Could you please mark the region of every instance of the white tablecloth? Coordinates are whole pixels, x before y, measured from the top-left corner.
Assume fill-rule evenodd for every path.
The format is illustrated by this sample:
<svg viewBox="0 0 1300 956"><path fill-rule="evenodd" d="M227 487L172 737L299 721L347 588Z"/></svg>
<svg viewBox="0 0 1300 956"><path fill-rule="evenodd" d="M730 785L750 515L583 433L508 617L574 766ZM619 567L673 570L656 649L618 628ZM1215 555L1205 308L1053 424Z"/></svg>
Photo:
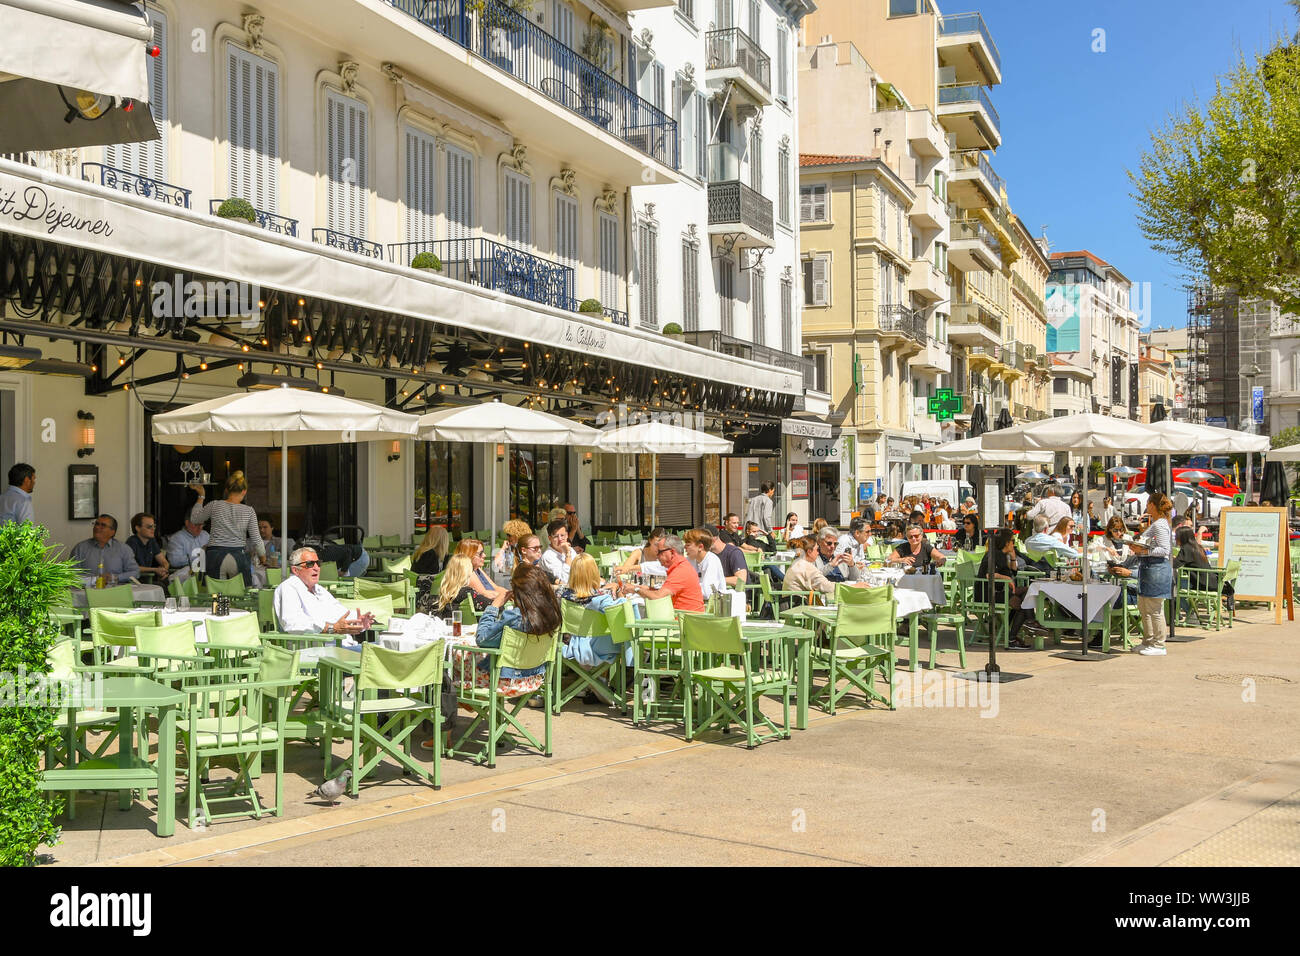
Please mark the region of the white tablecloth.
<svg viewBox="0 0 1300 956"><path fill-rule="evenodd" d="M1035 581L1030 584L1022 601L1022 608L1027 610L1035 608L1037 594L1041 591L1050 597L1073 616L1080 619L1082 614L1082 586L1076 583L1049 581ZM1120 588L1115 585L1099 583L1090 583L1088 590L1089 623L1095 622L1103 609L1113 604L1120 594Z"/></svg>
<svg viewBox="0 0 1300 956"><path fill-rule="evenodd" d="M203 610L169 611L165 609L161 611L161 619L164 626L187 621L195 622L195 638L197 643L205 643L207 639L205 625L207 620L217 616L212 614L210 610ZM248 611L232 609L227 618L244 616L253 613Z"/></svg>
<svg viewBox="0 0 1300 956"><path fill-rule="evenodd" d="M926 594L932 605L939 606L945 604L947 599L942 575L915 574L909 575L905 574L895 581L895 591L912 591Z"/></svg>
<svg viewBox="0 0 1300 956"><path fill-rule="evenodd" d="M897 603L896 616L901 619L930 609L934 606L928 596L920 590L903 589L895 588L894 597ZM834 609L839 605L829 604L827 608Z"/></svg>
<svg viewBox="0 0 1300 956"><path fill-rule="evenodd" d="M153 603L162 604L167 596L162 587L155 585L131 583L133 600L138 603ZM80 607L87 606L85 588L72 588L71 595L73 606Z"/></svg>

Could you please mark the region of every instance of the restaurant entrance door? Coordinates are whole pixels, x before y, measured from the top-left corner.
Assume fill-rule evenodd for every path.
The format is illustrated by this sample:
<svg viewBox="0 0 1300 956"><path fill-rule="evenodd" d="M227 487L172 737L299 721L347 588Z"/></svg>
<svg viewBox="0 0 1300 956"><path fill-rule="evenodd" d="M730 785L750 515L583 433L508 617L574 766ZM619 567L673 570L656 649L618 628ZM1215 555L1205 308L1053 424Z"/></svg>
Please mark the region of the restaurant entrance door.
<svg viewBox="0 0 1300 956"><path fill-rule="evenodd" d="M811 463L809 467L810 521L820 517L834 525L840 522L840 478L839 474L840 468L839 462L833 463Z"/></svg>

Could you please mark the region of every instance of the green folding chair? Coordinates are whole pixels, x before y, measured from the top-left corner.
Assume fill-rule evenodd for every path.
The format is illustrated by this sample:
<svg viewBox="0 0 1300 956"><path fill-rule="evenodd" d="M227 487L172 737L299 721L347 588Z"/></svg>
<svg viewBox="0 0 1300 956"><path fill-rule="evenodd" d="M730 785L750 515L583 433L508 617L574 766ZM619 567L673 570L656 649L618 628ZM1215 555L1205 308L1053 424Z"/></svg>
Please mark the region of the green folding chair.
<svg viewBox="0 0 1300 956"><path fill-rule="evenodd" d="M837 583L835 589L835 600L838 605L864 605L880 603L886 603L894 599L894 589L892 584L887 584L882 587L864 588L855 587L847 584Z"/></svg>
<svg viewBox="0 0 1300 956"><path fill-rule="evenodd" d="M369 535L363 537L361 545L364 550L371 551L381 548L382 544L382 538L378 535Z"/></svg>
<svg viewBox="0 0 1300 956"><path fill-rule="evenodd" d="M553 669L556 682L554 693L554 712L558 715L565 704L589 690L600 699L626 712L626 700L615 697L611 688L618 686L616 677L622 657L621 648L615 647L620 652L614 659L602 662L590 670L563 655L564 643L557 642L557 655ZM563 619L561 632L571 638L578 637L589 638L612 637L606 613L586 609L570 601L561 601Z"/></svg>
<svg viewBox="0 0 1300 956"><path fill-rule="evenodd" d="M356 797L360 781L373 772L384 759L393 759L400 767L425 779L437 789L441 788L441 757L442 717L440 704L445 642L435 641L413 651L396 651L368 643L361 647L360 666L351 698L343 697L343 679L349 672L328 658L321 661L322 703L324 730L321 741L325 780L332 779L341 768L333 765L331 741L336 734L351 738L352 751L345 763L351 770L350 793ZM432 723L437 744L432 751L432 771L413 754L412 736L425 719ZM381 690L390 696L379 697Z"/></svg>
<svg viewBox="0 0 1300 956"><path fill-rule="evenodd" d="M133 591L131 585L127 584L102 589L92 588L85 588L87 608L131 609L134 605Z"/></svg>
<svg viewBox="0 0 1300 956"><path fill-rule="evenodd" d="M335 561L323 561L320 567L319 582L336 582L340 580L338 566Z"/></svg>
<svg viewBox="0 0 1300 956"><path fill-rule="evenodd" d="M90 608L90 621L93 649L93 661L95 665L109 670L143 674L142 665L135 653L135 633L138 626L156 627L161 624L159 611L124 611L102 608Z"/></svg>
<svg viewBox="0 0 1300 956"><path fill-rule="evenodd" d="M460 609L462 614L462 624L469 625L477 624L478 616L472 597L467 595L462 601L460 605Z"/></svg>
<svg viewBox="0 0 1300 956"><path fill-rule="evenodd" d="M499 648L467 647L453 676L458 702L475 712L475 717L448 750L448 756L467 756L491 768L495 767L498 742L507 737L518 746L525 740L549 758L552 754L553 686L549 671L553 667L558 632L547 635L532 635L505 627ZM500 686L500 675L503 668L530 670L539 667L545 668L539 688L509 698ZM528 700L539 694L543 694L544 736L540 742L518 719ZM486 739L480 748L472 749L466 743L477 729L486 724ZM486 657L489 663L486 686L479 686L477 657Z"/></svg>
<svg viewBox="0 0 1300 956"><path fill-rule="evenodd" d="M392 560L385 559L383 562L383 569L386 573L401 574L410 570L412 560L410 555Z"/></svg>
<svg viewBox="0 0 1300 956"><path fill-rule="evenodd" d="M827 671L827 683L810 699L814 702L823 703L830 714L834 714L840 700L855 690L861 692L865 707L874 699L893 709L894 644L897 624L896 601L891 598L888 602L840 606L835 624L810 651L814 671ZM875 676L883 666L890 693L887 698L874 688Z"/></svg>
<svg viewBox="0 0 1300 956"><path fill-rule="evenodd" d="M404 579L391 582L380 582L370 581L359 577L355 582L355 598L360 599L370 599L377 598L387 595L391 597L393 611L406 611L410 608L412 603L407 583Z"/></svg>
<svg viewBox="0 0 1300 956"><path fill-rule="evenodd" d="M170 625L150 626L136 626L135 631L137 655L143 665L153 667L156 679L165 679L166 672L175 672L188 668L197 668L211 663L211 659L199 653L195 637L195 623L191 621L182 621Z"/></svg>
<svg viewBox="0 0 1300 956"><path fill-rule="evenodd" d="M281 568L278 563L273 566L269 565L265 568L268 588L274 588L283 582L283 573Z"/></svg>
<svg viewBox="0 0 1300 956"><path fill-rule="evenodd" d="M963 613L969 623L974 617L975 627L973 641L978 642L988 640L986 625L990 612L990 603L986 600L977 600L975 586L979 567L972 562L957 567L957 581L964 594ZM996 581L993 595L994 639L1001 640L1003 646L1009 646L1011 584L1006 581Z"/></svg>
<svg viewBox="0 0 1300 956"><path fill-rule="evenodd" d="M172 578L168 583L168 594L174 598L188 597L192 601L198 598L199 594L198 584L196 576L191 572L183 581Z"/></svg>
<svg viewBox="0 0 1300 956"><path fill-rule="evenodd" d="M1223 625L1224 586L1230 570L1226 566L1205 568L1183 567L1178 570L1177 583L1177 611L1179 623L1189 627L1194 616L1199 627L1219 631ZM1205 615L1205 622L1201 622L1202 611ZM1229 612L1229 622L1232 616Z"/></svg>
<svg viewBox="0 0 1300 956"><path fill-rule="evenodd" d="M380 535L380 547L386 549L393 549L401 546L402 540L400 534L393 534L389 535Z"/></svg>
<svg viewBox="0 0 1300 956"><path fill-rule="evenodd" d="M662 598L647 598L644 607L644 615L646 620L659 621L675 621L677 617L671 598L666 597Z"/></svg>
<svg viewBox="0 0 1300 956"><path fill-rule="evenodd" d="M233 597L241 597L245 595L246 589L242 576L237 576L225 579L221 579L208 575L204 583L204 591L210 595L223 595Z"/></svg>
<svg viewBox="0 0 1300 956"><path fill-rule="evenodd" d="M386 628L394 614L393 601L391 594L385 594L378 597L370 598L362 598L356 597L345 599L340 599L340 605L349 610L356 610L359 614L370 613L374 615L377 628L381 630Z"/></svg>
<svg viewBox="0 0 1300 956"><path fill-rule="evenodd" d="M206 649L219 661L218 666L229 667L245 665L260 655L263 647L262 630L258 615L243 614L224 617L210 617L205 620Z"/></svg>
<svg viewBox="0 0 1300 956"><path fill-rule="evenodd" d="M45 768L50 769L60 766L72 766L81 761L103 759L110 745L117 739L119 716L117 712L86 707L77 709L70 715L68 709L60 708L56 710L53 733L47 736ZM63 683L72 688L98 670L80 665L80 639L68 639L56 642L47 653L49 668L48 680L52 684ZM88 735L101 733L107 735L92 748ZM68 799L67 804L69 819L74 817L75 799Z"/></svg>
<svg viewBox="0 0 1300 956"><path fill-rule="evenodd" d="M688 688L700 690L700 700L689 689L684 696L685 737L689 741L710 727L719 727L726 734L733 723L745 728L747 749L752 749L760 743L790 737L789 717L792 671L788 657L788 643L781 640L747 642L743 639L740 618L685 615L681 623L681 645ZM767 694L779 696L782 702L782 719L779 725L762 712L759 701Z"/></svg>

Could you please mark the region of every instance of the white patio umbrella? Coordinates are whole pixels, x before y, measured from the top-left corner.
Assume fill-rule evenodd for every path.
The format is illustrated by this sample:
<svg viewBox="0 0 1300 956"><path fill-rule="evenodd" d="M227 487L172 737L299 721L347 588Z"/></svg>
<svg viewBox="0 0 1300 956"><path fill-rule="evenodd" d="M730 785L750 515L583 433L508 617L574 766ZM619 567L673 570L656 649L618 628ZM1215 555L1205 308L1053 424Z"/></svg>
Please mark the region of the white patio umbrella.
<svg viewBox="0 0 1300 956"><path fill-rule="evenodd" d="M1300 444L1290 445L1279 448L1270 449L1265 453L1269 461L1286 462L1293 462L1300 461Z"/></svg>
<svg viewBox="0 0 1300 956"><path fill-rule="evenodd" d="M913 464L950 465L1014 465L1037 464L1052 460L1052 454L1044 451L1026 452L986 448L983 441L986 435L949 442L910 454L910 459Z"/></svg>
<svg viewBox="0 0 1300 956"><path fill-rule="evenodd" d="M415 416L342 396L283 385L279 388L236 393L154 416L152 427L153 439L159 443L175 445L261 447L281 449L281 534L287 537L288 485L288 447L415 438L418 420ZM281 547L281 572L287 574L288 554Z"/></svg>
<svg viewBox="0 0 1300 956"><path fill-rule="evenodd" d="M1269 437L1235 430L1167 419L1149 426L1184 441L1182 451L1206 454L1222 454L1243 453L1247 454L1247 485L1246 490L1248 503L1253 493L1253 472L1249 455L1253 453L1265 453L1269 447Z"/></svg>
<svg viewBox="0 0 1300 956"><path fill-rule="evenodd" d="M1033 422L986 433L981 438L988 448L1018 451L1080 452L1090 459L1092 455L1133 455L1184 451L1185 441L1141 422L1093 413L1085 413ZM1090 570L1087 558L1087 531L1085 527L1082 564L1082 639L1081 660L1089 659L1086 621L1088 622L1087 587ZM1083 471L1083 495L1087 498L1089 467L1085 464ZM1170 613L1171 632L1174 615Z"/></svg>
<svg viewBox="0 0 1300 956"><path fill-rule="evenodd" d="M438 440L475 443L511 443L580 446L593 446L599 433L593 428L571 420L525 407L511 405L496 400L475 405L450 407L425 414L419 418L418 437L423 440ZM489 557L495 553L496 523L496 469L494 460L491 465L491 540Z"/></svg>
<svg viewBox="0 0 1300 956"><path fill-rule="evenodd" d="M652 455L652 502L651 527L657 521L656 462L658 454L730 454L733 448L732 442L703 432L658 421L652 421L617 428L599 433L596 445L598 450L610 453L648 453Z"/></svg>

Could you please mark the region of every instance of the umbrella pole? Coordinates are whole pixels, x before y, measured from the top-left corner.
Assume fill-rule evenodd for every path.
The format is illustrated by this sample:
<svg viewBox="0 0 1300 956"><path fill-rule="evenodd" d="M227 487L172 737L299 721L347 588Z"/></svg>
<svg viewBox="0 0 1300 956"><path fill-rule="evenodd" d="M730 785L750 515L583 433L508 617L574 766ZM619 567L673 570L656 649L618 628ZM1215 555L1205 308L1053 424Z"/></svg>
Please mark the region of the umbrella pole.
<svg viewBox="0 0 1300 956"><path fill-rule="evenodd" d="M495 556L496 522L496 500L497 478L495 451L495 443L491 443L490 447L489 466L491 473L490 524L490 538L488 556L490 562L494 561ZM489 564L489 574L491 569Z"/></svg>
<svg viewBox="0 0 1300 956"><path fill-rule="evenodd" d="M652 472L651 517L650 529L652 529L656 526L657 518L657 494L656 490L657 476L657 453L652 454Z"/></svg>
<svg viewBox="0 0 1300 956"><path fill-rule="evenodd" d="M1249 507L1252 503L1253 495L1253 454L1250 452L1246 452L1246 492L1245 505Z"/></svg>
<svg viewBox="0 0 1300 956"><path fill-rule="evenodd" d="M1085 525L1081 538L1082 543L1080 564L1081 576L1081 660L1089 660L1089 630L1088 597L1087 589L1090 567L1087 553L1088 539L1085 514ZM1084 462L1082 487L1083 491L1083 498L1086 507L1091 459L1091 455L1087 455Z"/></svg>
<svg viewBox="0 0 1300 956"><path fill-rule="evenodd" d="M281 435L281 533L280 545L282 580L287 580L289 555L284 543L287 539L288 483L287 438L287 431L282 430Z"/></svg>

